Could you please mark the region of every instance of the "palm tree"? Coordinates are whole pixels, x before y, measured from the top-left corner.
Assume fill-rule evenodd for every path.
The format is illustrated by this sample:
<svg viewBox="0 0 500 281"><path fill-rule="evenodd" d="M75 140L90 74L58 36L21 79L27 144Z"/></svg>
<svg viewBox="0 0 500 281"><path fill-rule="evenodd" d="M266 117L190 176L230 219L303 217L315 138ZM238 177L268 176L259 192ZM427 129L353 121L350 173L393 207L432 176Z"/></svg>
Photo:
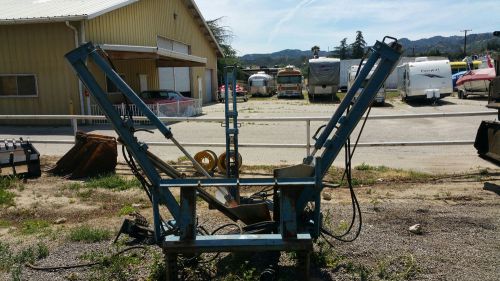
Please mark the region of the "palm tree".
<svg viewBox="0 0 500 281"><path fill-rule="evenodd" d="M316 45L315 44L312 48L311 46L311 50L313 54L314 59L315 58L318 58L319 56L320 47Z"/></svg>

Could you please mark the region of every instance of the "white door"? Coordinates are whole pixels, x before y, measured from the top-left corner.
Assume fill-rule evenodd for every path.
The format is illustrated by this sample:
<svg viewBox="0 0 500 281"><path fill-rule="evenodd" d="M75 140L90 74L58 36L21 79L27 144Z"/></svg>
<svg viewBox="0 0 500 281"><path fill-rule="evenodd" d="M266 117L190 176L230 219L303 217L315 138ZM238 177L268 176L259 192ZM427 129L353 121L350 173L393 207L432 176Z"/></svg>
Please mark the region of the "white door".
<svg viewBox="0 0 500 281"><path fill-rule="evenodd" d="M210 102L213 100L212 91L212 70L208 69L206 69L205 72L205 82L206 98L206 102Z"/></svg>
<svg viewBox="0 0 500 281"><path fill-rule="evenodd" d="M141 92L144 91L148 90L147 77L147 75L145 74L139 74L140 90Z"/></svg>
<svg viewBox="0 0 500 281"><path fill-rule="evenodd" d="M191 92L191 86L190 67L161 67L157 69L159 70L160 88L163 89L170 89L175 90L181 92ZM189 46L184 44L167 39L159 37L157 41L158 47L177 52L185 54L189 54Z"/></svg>
<svg viewBox="0 0 500 281"><path fill-rule="evenodd" d="M175 88L174 69L175 68L167 67L160 67L159 69L158 67L159 75L159 85L160 89L167 89L174 90Z"/></svg>

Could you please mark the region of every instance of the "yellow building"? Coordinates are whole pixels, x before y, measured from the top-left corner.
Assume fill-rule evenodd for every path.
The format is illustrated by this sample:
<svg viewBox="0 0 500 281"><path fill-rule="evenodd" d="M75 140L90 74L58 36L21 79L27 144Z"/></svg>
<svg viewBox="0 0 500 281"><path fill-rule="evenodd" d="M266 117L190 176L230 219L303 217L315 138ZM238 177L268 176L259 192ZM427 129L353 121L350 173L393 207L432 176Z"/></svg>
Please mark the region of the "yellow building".
<svg viewBox="0 0 500 281"><path fill-rule="evenodd" d="M147 89L172 89L206 103L215 99L217 84L217 59L223 53L193 0L87 0L83 1L65 0L0 0L0 114L89 114L92 101L64 58L64 54L85 42L91 41L106 51L119 73L135 92ZM96 71L91 63L90 66L102 87L108 91L113 101L120 102L121 96L114 91L112 85L107 85L105 75Z"/></svg>

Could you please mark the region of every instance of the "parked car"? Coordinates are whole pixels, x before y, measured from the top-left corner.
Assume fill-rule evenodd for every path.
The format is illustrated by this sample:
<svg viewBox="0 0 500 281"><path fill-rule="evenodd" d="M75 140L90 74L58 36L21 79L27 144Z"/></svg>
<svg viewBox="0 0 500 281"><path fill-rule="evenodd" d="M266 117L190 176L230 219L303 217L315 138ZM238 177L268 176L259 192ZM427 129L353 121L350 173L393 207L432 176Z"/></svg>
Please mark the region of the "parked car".
<svg viewBox="0 0 500 281"><path fill-rule="evenodd" d="M192 98L185 97L180 93L176 91L172 90L148 90L146 91L142 91L139 96L150 108L154 112L160 117L187 117L197 115L196 111L195 100Z"/></svg>
<svg viewBox="0 0 500 281"><path fill-rule="evenodd" d="M147 104L158 104L173 103L179 101L183 102L184 101L193 101L194 99L186 97L185 97L180 93L176 91L172 90L148 90L146 91L142 91L139 95L142 100Z"/></svg>
<svg viewBox="0 0 500 281"><path fill-rule="evenodd" d="M236 86L236 90L237 98L242 98L244 102L248 101L248 96L247 98L248 91L243 87L237 84ZM218 90L218 98L219 102L224 102L225 90L225 85L221 85ZM232 87L230 84L229 89L229 93L231 96L232 92Z"/></svg>

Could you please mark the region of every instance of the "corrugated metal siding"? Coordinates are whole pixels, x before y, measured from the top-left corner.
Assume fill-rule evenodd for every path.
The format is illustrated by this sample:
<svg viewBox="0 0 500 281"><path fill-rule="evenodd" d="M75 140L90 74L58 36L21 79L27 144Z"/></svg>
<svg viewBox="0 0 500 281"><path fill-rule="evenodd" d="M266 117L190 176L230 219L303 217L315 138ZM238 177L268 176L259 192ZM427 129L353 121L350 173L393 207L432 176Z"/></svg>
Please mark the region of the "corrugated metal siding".
<svg viewBox="0 0 500 281"><path fill-rule="evenodd" d="M0 97L0 114L69 114L69 101L72 100L75 113L79 113L79 102L77 78L64 58L64 54L75 48L74 41L74 33L63 23L52 23L48 24L0 25L0 74L35 74L37 78L38 90L38 97Z"/></svg>
<svg viewBox="0 0 500 281"><path fill-rule="evenodd" d="M138 2L111 12L86 22L86 40L101 43L125 45L153 46L157 45L156 39L158 35L190 45L192 55L203 57L207 58L207 68L216 70L216 54L214 49L210 45L197 23L188 9L180 0L143 0ZM205 67L193 67L192 72L191 88L194 97L198 97L198 89L197 76L202 77L204 86ZM212 92L215 93L216 86L214 78L213 82ZM174 21L174 13L177 15Z"/></svg>

